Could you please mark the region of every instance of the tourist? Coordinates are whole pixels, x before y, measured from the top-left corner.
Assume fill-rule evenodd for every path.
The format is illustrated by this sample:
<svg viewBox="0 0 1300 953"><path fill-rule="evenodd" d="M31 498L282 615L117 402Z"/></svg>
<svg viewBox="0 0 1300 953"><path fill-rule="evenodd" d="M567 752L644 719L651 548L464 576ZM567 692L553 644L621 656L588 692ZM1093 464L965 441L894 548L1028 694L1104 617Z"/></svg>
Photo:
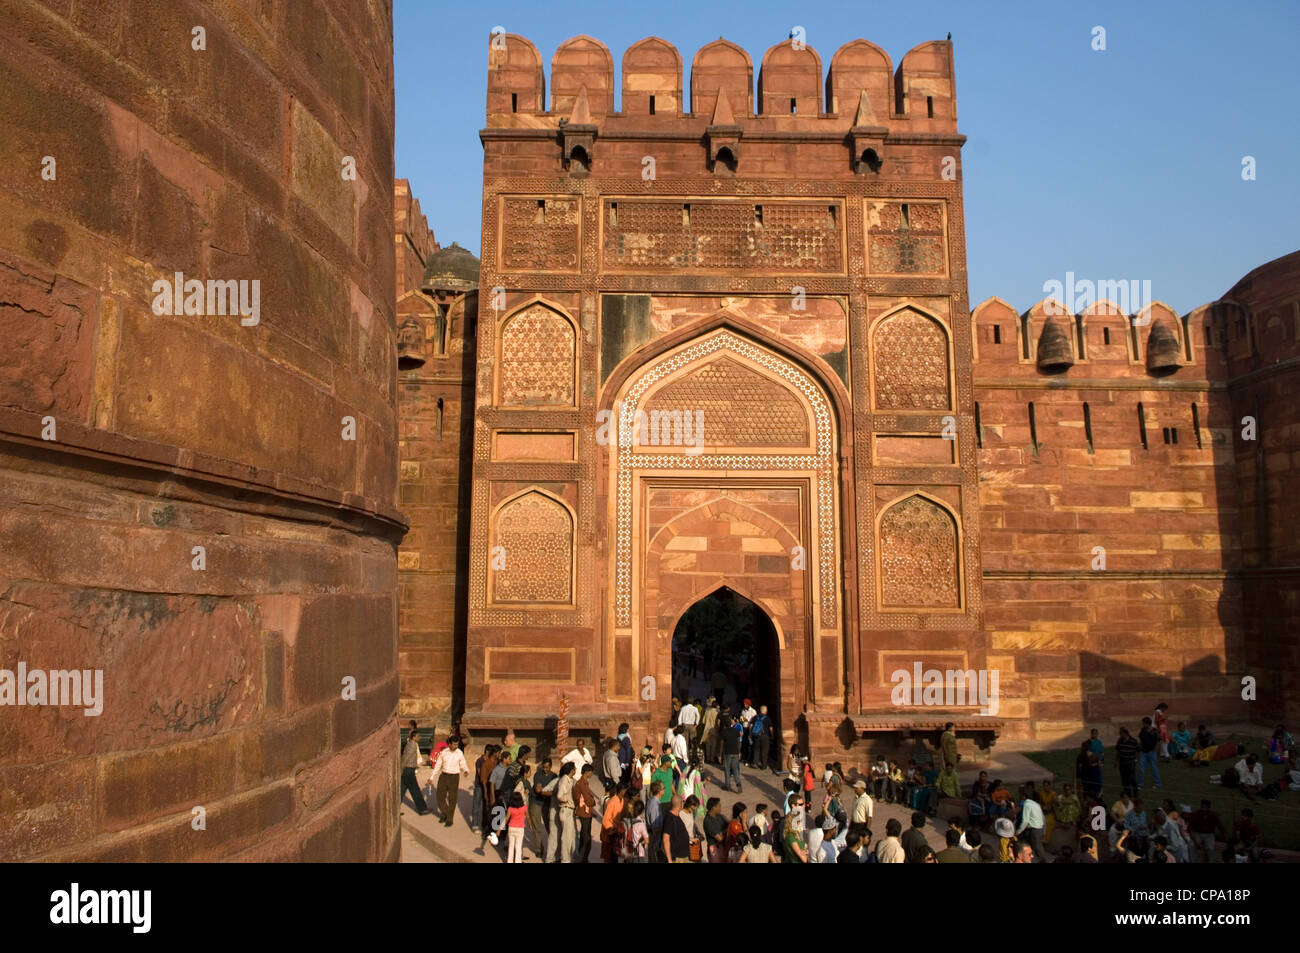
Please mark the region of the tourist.
<svg viewBox="0 0 1300 953"><path fill-rule="evenodd" d="M848 815L841 800L841 789L837 783L833 783L828 787L822 810L829 817L834 818L841 832L847 832Z"/></svg>
<svg viewBox="0 0 1300 953"><path fill-rule="evenodd" d="M1026 788L1021 806L1019 825L1016 832L1019 839L1030 846L1035 860L1041 860L1047 857L1044 847L1045 817L1035 792L1030 788Z"/></svg>
<svg viewBox="0 0 1300 953"><path fill-rule="evenodd" d="M739 718L742 728L742 743L741 760L747 764L752 763L752 739L750 733L751 723L758 714L749 698L744 698L739 713Z"/></svg>
<svg viewBox="0 0 1300 953"><path fill-rule="evenodd" d="M1134 799L1131 807L1126 813L1123 820L1123 829L1146 838L1150 832L1149 822L1144 803L1141 799Z"/></svg>
<svg viewBox="0 0 1300 953"><path fill-rule="evenodd" d="M675 781L673 774L673 760L671 755L665 754L659 758L659 767L652 773L652 785L659 784L658 800L665 806L669 803L676 792Z"/></svg>
<svg viewBox="0 0 1300 953"><path fill-rule="evenodd" d="M688 761L694 762L698 761L698 731L701 719L701 713L697 699L691 699L689 703L685 703L679 712L677 721L678 735L682 740L679 758L683 763ZM674 742L675 753L677 750L677 741L675 737Z"/></svg>
<svg viewBox="0 0 1300 953"><path fill-rule="evenodd" d="M1071 858L1072 862L1077 863L1099 863L1097 843L1095 838L1090 835L1084 835L1079 838L1079 849Z"/></svg>
<svg viewBox="0 0 1300 953"><path fill-rule="evenodd" d="M961 849L960 845L961 837L961 831L950 829L945 832L946 847L936 854L936 863L970 863L971 859L967 852Z"/></svg>
<svg viewBox="0 0 1300 953"><path fill-rule="evenodd" d="M662 853L666 861L670 863L690 862L690 845L691 841L687 828L680 815L683 807L683 799L679 796L672 796L667 811L663 817L663 826L661 838Z"/></svg>
<svg viewBox="0 0 1300 953"><path fill-rule="evenodd" d="M717 700L720 706L725 704L725 696L727 685L727 680L725 672L720 666L713 671L710 681L710 689L712 694Z"/></svg>
<svg viewBox="0 0 1300 953"><path fill-rule="evenodd" d="M485 747L482 755L477 759L475 764L473 798L470 827L473 832L480 833L484 827L484 819L490 810L489 789L490 778L497 765L499 746L489 743Z"/></svg>
<svg viewBox="0 0 1300 953"><path fill-rule="evenodd" d="M512 761L517 761L519 753L520 746L517 742L512 728L507 728L504 736L502 750L509 752Z"/></svg>
<svg viewBox="0 0 1300 953"><path fill-rule="evenodd" d="M417 769L421 760L419 748L418 729L412 726L401 754L401 792L410 794L412 803L418 815L422 816L429 812L417 778Z"/></svg>
<svg viewBox="0 0 1300 953"><path fill-rule="evenodd" d="M1063 787L1060 796L1056 798L1053 807L1053 812L1056 822L1069 831L1072 839L1077 839L1079 831L1078 824L1082 815L1082 806L1072 784L1066 783Z"/></svg>
<svg viewBox="0 0 1300 953"><path fill-rule="evenodd" d="M1149 767L1154 779L1155 789L1160 790L1162 783L1158 768L1158 748L1161 738L1160 734L1153 725L1152 718L1144 717L1142 721L1142 727L1139 732L1140 759L1137 768L1137 788L1139 792L1143 788L1146 771Z"/></svg>
<svg viewBox="0 0 1300 953"><path fill-rule="evenodd" d="M584 764L579 773L579 779L574 788L575 818L577 829L575 863L588 863L592 844L591 822L596 803L596 796L590 787L593 768L592 764Z"/></svg>
<svg viewBox="0 0 1300 953"><path fill-rule="evenodd" d="M624 832L622 840L622 857L625 863L645 863L647 859L647 849L650 839L649 831L645 818L646 803L637 797L632 801L629 811L623 820Z"/></svg>
<svg viewBox="0 0 1300 953"><path fill-rule="evenodd" d="M957 747L957 740L953 722L947 722L944 727L943 733L940 740L940 745L943 767L950 768L955 772L959 758Z"/></svg>
<svg viewBox="0 0 1300 953"><path fill-rule="evenodd" d="M739 836L746 833L750 825L747 816L747 807L744 803L738 802L732 806L732 817L727 829L726 844L728 851L732 849Z"/></svg>
<svg viewBox="0 0 1300 953"><path fill-rule="evenodd" d="M578 738L574 749L569 752L562 758L562 762L568 762L573 763L575 772L579 772L584 764L590 765L594 763L594 758L586 743L585 739Z"/></svg>
<svg viewBox="0 0 1300 953"><path fill-rule="evenodd" d="M703 832L700 816L702 808L698 798L693 795L688 795L683 802L679 816L686 828L691 842L691 862L697 862L703 860Z"/></svg>
<svg viewBox="0 0 1300 953"><path fill-rule="evenodd" d="M1002 862L998 849L988 842L980 845L978 852L978 862L982 864L994 864Z"/></svg>
<svg viewBox="0 0 1300 953"><path fill-rule="evenodd" d="M750 724L751 746L751 757L750 766L765 770L769 768L770 747L772 726L766 705L760 705L757 713Z"/></svg>
<svg viewBox="0 0 1300 953"><path fill-rule="evenodd" d="M1278 725L1275 729L1269 743L1269 761L1274 764L1281 764L1285 763L1293 747L1292 737L1287 733L1284 725Z"/></svg>
<svg viewBox="0 0 1300 953"><path fill-rule="evenodd" d="M619 823L627 809L628 783L620 780L615 783L613 792L604 801L604 809L601 815L601 858L604 863L613 863L619 854L619 846L616 842L620 835Z"/></svg>
<svg viewBox="0 0 1300 953"><path fill-rule="evenodd" d="M616 742L617 746L616 756L619 766L619 773L618 778L631 786L633 765L635 761L635 751L630 736L628 723L621 723L618 727Z"/></svg>
<svg viewBox="0 0 1300 953"><path fill-rule="evenodd" d="M532 795L528 803L528 821L534 840L534 852L539 857L545 857L551 828L551 804L554 794L555 782L558 776L552 771L552 759L546 758L541 761L532 779Z"/></svg>
<svg viewBox="0 0 1300 953"><path fill-rule="evenodd" d="M618 781L622 779L623 767L619 760L618 750L619 742L617 738L610 738L605 741L601 764L602 774L601 781L607 790L612 789Z"/></svg>
<svg viewBox="0 0 1300 953"><path fill-rule="evenodd" d="M846 835L844 847L840 849L836 857L836 863L862 863L862 838L857 830L849 830Z"/></svg>
<svg viewBox="0 0 1300 953"><path fill-rule="evenodd" d="M965 851L973 862L978 862L978 853L983 843L983 835L979 829L975 828L962 831L960 840L958 846Z"/></svg>
<svg viewBox="0 0 1300 953"><path fill-rule="evenodd" d="M888 775L890 799L896 803L904 803L905 778L901 769L896 760L889 760Z"/></svg>
<svg viewBox="0 0 1300 953"><path fill-rule="evenodd" d="M555 796L557 823L558 861L563 864L572 863L575 845L575 816L576 804L574 795L575 779L575 762L567 759L561 763Z"/></svg>
<svg viewBox="0 0 1300 953"><path fill-rule="evenodd" d="M1139 786L1137 770L1139 757L1142 751L1142 745L1140 741L1132 736L1127 728L1120 726L1119 731L1119 737L1115 745L1121 781L1122 794L1136 796L1139 790Z"/></svg>
<svg viewBox="0 0 1300 953"><path fill-rule="evenodd" d="M892 800L888 797L889 781L889 767L884 755L879 755L869 769L869 775L872 793L876 800L887 801Z"/></svg>
<svg viewBox="0 0 1300 953"><path fill-rule="evenodd" d="M1185 723L1180 721L1171 737L1171 750L1173 758L1181 760L1190 758L1193 750L1193 738Z"/></svg>
<svg viewBox="0 0 1300 953"><path fill-rule="evenodd" d="M649 796L644 803L645 822L652 839L658 837L661 832L665 802L663 781L655 779L648 787ZM652 840L652 850L656 848L658 840ZM671 801L671 790L667 799Z"/></svg>
<svg viewBox="0 0 1300 953"><path fill-rule="evenodd" d="M500 792L510 767L512 757L510 751L503 747L498 754L498 759L485 787L486 803L481 832L480 853L483 849L483 844L490 841L494 847L499 841L497 831L503 818L494 815L495 808L500 802Z"/></svg>
<svg viewBox="0 0 1300 953"><path fill-rule="evenodd" d="M1098 730L1094 728L1090 730L1090 735L1088 743L1088 750L1096 754L1098 763L1104 765L1104 756L1105 748L1104 743L1100 740Z"/></svg>
<svg viewBox="0 0 1300 953"><path fill-rule="evenodd" d="M995 779L992 784L992 788L989 797L991 805L990 810L991 815L995 817L1008 817L1014 821L1016 812L1015 805L1010 791L1003 784L1002 779Z"/></svg>
<svg viewBox="0 0 1300 953"><path fill-rule="evenodd" d="M507 810L507 824L508 838L507 863L523 863L522 851L527 811L522 794L517 791L511 794Z"/></svg>
<svg viewBox="0 0 1300 953"><path fill-rule="evenodd" d="M758 863L762 864L779 862L779 858L774 854L771 845L766 841L763 830L757 825L751 825L749 830L747 843L743 847L739 863Z"/></svg>
<svg viewBox="0 0 1300 953"><path fill-rule="evenodd" d="M710 696L703 711L700 734L704 761L709 764L720 764L721 738L719 731L719 711L716 698Z"/></svg>
<svg viewBox="0 0 1300 953"><path fill-rule="evenodd" d="M647 744L642 750L641 756L634 766L634 771L640 771L642 778L642 789L648 789L651 783L653 774L657 765L657 760L654 755L651 747Z"/></svg>
<svg viewBox="0 0 1300 953"><path fill-rule="evenodd" d="M867 790L867 780L859 776L852 785L855 795L850 819L851 823L869 825L873 819L874 809L874 802Z"/></svg>
<svg viewBox="0 0 1300 953"><path fill-rule="evenodd" d="M1243 808L1240 817L1234 824L1231 838L1228 842L1228 851L1240 854L1244 849L1249 862L1257 862L1259 858L1258 842L1262 831L1254 819L1254 812L1249 808Z"/></svg>
<svg viewBox="0 0 1300 953"><path fill-rule="evenodd" d="M1007 818L1000 818L995 821L994 830L997 840L997 848L999 863L1009 863L1013 861L1012 843L1015 836L1015 828L1013 822Z"/></svg>
<svg viewBox="0 0 1300 953"><path fill-rule="evenodd" d="M1166 843L1170 852L1178 863L1190 863L1190 855L1189 846L1184 838L1183 833L1178 823L1169 817L1163 809L1157 809L1153 814L1153 828L1155 835Z"/></svg>
<svg viewBox="0 0 1300 953"><path fill-rule="evenodd" d="M800 764L800 789L803 794L805 803L809 803L815 786L815 776L813 766L810 758L801 755Z"/></svg>
<svg viewBox="0 0 1300 953"><path fill-rule="evenodd" d="M1251 754L1237 762L1235 767L1238 777L1238 785L1243 794L1248 798L1254 798L1260 791L1263 786L1263 766L1255 754Z"/></svg>
<svg viewBox="0 0 1300 953"><path fill-rule="evenodd" d="M930 849L924 833L924 829L927 823L927 814L918 811L911 814L911 827L901 835L900 842L904 851L904 859L906 863L919 863L923 861L925 851Z"/></svg>
<svg viewBox="0 0 1300 953"><path fill-rule="evenodd" d="M740 761L744 728L741 722L732 720L729 716L724 716L722 724L722 750L724 769L724 787L728 792L740 793L743 791L740 772Z"/></svg>
<svg viewBox="0 0 1300 953"><path fill-rule="evenodd" d="M1024 864L1036 862L1038 858L1030 842L1028 841L1021 841L1016 844L1014 852L1014 863Z"/></svg>
<svg viewBox="0 0 1300 953"><path fill-rule="evenodd" d="M973 822L984 824L989 816L992 809L991 793L993 788L986 771L982 770L978 774L977 778L972 784L970 797L968 803L968 815Z"/></svg>
<svg viewBox="0 0 1300 953"><path fill-rule="evenodd" d="M1159 756L1165 760L1170 760L1169 747L1171 736L1167 716L1168 703L1162 702L1156 706L1153 716L1153 725L1158 737Z"/></svg>
<svg viewBox="0 0 1300 953"><path fill-rule="evenodd" d="M1169 850L1167 841L1162 835L1156 835L1151 838L1151 847L1147 858L1149 863L1173 863L1178 862L1175 854Z"/></svg>
<svg viewBox="0 0 1300 953"><path fill-rule="evenodd" d="M706 857L708 863L726 863L728 858L727 837L729 823L722 813L720 797L712 797L707 800L704 817L702 822L703 840L707 850Z"/></svg>
<svg viewBox="0 0 1300 953"><path fill-rule="evenodd" d="M434 764L431 780L436 780L438 803L443 825L453 827L458 792L461 776L469 776L470 772L463 753L459 749L460 736L452 735L447 740L447 747L440 752Z"/></svg>
<svg viewBox="0 0 1300 953"><path fill-rule="evenodd" d="M1195 738L1195 746L1197 751L1215 747L1215 739L1213 734L1208 729L1204 723L1198 725L1198 729Z"/></svg>
<svg viewBox="0 0 1300 953"><path fill-rule="evenodd" d="M679 773L685 773L686 768L691 762L689 741L687 735L687 729L680 725L675 728L671 744L671 753L678 768Z"/></svg>
<svg viewBox="0 0 1300 953"><path fill-rule="evenodd" d="M886 835L879 843L876 848L875 855L879 863L905 863L906 853L900 839L902 832L902 824L895 818L891 818L887 821L885 831Z"/></svg>
<svg viewBox="0 0 1300 953"><path fill-rule="evenodd" d="M796 794L791 800L791 809L785 819L781 837L783 849L783 860L790 863L809 863L809 857L804 835L804 803L802 795Z"/></svg>

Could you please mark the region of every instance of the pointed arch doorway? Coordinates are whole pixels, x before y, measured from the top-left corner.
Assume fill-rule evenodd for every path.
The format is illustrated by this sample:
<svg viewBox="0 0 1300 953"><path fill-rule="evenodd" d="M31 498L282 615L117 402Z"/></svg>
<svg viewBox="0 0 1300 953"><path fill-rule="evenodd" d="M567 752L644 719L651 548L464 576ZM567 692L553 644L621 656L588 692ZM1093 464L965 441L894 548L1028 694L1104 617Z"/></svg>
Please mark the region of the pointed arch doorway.
<svg viewBox="0 0 1300 953"><path fill-rule="evenodd" d="M773 620L762 607L725 584L715 589L691 605L678 620L672 635L672 693L685 703L696 698L703 704L710 695L718 699L719 708L728 707L734 714L739 712L745 698L751 699L755 707L766 704L778 748L782 736L780 654L780 641ZM783 752L772 751L773 760L779 764Z"/></svg>

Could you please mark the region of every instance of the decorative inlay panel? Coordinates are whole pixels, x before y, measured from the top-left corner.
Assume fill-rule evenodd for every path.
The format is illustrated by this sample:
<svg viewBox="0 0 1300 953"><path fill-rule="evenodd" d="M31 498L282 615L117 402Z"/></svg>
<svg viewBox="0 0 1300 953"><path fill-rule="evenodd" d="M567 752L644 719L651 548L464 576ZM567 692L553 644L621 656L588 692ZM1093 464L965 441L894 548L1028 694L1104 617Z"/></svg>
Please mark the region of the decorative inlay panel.
<svg viewBox="0 0 1300 953"><path fill-rule="evenodd" d="M549 406L574 404L576 340L574 327L561 315L541 304L534 304L507 319L501 329L499 403L503 406Z"/></svg>
<svg viewBox="0 0 1300 953"><path fill-rule="evenodd" d="M631 625L632 595L632 489L635 470L778 470L816 473L818 559L822 626L836 625L836 595L839 570L835 532L835 443L831 407L817 384L793 363L724 329L655 361L641 371L626 390L618 411L624 432L632 432L639 406L655 383L679 369L724 350L772 371L799 391L811 407L816 434L815 452L780 454L661 454L639 453L626 442L620 441L617 453L615 615L616 626Z"/></svg>
<svg viewBox="0 0 1300 953"><path fill-rule="evenodd" d="M720 357L657 390L647 400L644 406L653 429L656 413L700 413L704 447L774 447L808 449L811 444L809 415L804 405L786 388L728 357ZM762 415L753 413L755 408L763 408Z"/></svg>
<svg viewBox="0 0 1300 953"><path fill-rule="evenodd" d="M870 202L868 208L868 228L867 239L871 273L876 274L903 275L945 275L947 271L944 208L942 203L888 202Z"/></svg>
<svg viewBox="0 0 1300 953"><path fill-rule="evenodd" d="M883 410L948 410L951 406L947 333L938 322L914 310L905 309L887 317L877 324L873 336L872 361L874 380L874 407Z"/></svg>
<svg viewBox="0 0 1300 953"><path fill-rule="evenodd" d="M844 273L842 230L843 202L832 198L822 202L759 201L753 202L702 199L658 200L623 198L604 201L602 270L644 272L689 270L693 271L781 273Z"/></svg>
<svg viewBox="0 0 1300 953"><path fill-rule="evenodd" d="M920 495L912 495L890 506L881 517L879 536L882 606L913 608L960 608L958 536L955 521L944 507Z"/></svg>
<svg viewBox="0 0 1300 953"><path fill-rule="evenodd" d="M493 603L568 603L572 600L573 522L567 509L557 501L539 492L529 492L503 505L497 513L493 529L493 544L489 554L490 582Z"/></svg>
<svg viewBox="0 0 1300 953"><path fill-rule="evenodd" d="M579 267L581 200L579 196L503 196L501 214L500 269L508 271L577 272Z"/></svg>

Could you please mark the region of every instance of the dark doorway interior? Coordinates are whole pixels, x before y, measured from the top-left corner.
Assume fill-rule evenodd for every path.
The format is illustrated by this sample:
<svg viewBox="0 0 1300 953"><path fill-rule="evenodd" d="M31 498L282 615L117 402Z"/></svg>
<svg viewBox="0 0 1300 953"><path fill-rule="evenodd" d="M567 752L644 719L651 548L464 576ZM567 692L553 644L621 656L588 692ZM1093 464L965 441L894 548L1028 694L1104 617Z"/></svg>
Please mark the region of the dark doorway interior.
<svg viewBox="0 0 1300 953"><path fill-rule="evenodd" d="M775 748L781 736L779 646L775 629L769 617L759 606L730 588L722 587L696 602L680 619L674 632L672 645L673 693L679 698L697 698L702 702L722 688L719 704L729 706L733 714L738 714L744 698L750 698L755 708L765 703L775 731Z"/></svg>

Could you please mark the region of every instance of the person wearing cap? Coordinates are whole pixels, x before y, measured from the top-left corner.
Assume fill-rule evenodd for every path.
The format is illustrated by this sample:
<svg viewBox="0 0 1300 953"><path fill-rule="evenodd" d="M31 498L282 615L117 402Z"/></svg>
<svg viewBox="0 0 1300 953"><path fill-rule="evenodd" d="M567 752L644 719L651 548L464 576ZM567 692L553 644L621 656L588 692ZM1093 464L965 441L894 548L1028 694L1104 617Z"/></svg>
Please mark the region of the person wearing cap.
<svg viewBox="0 0 1300 953"><path fill-rule="evenodd" d="M652 782L659 782L662 786L659 798L661 805L665 805L671 801L674 793L674 782L672 769L673 761L671 755L665 754L659 758L659 766L652 774Z"/></svg>
<svg viewBox="0 0 1300 953"><path fill-rule="evenodd" d="M459 750L460 737L453 735L447 739L447 747L440 752L434 765L431 779L437 779L437 799L444 826L451 827L453 823L461 775L469 777L470 771L463 752Z"/></svg>
<svg viewBox="0 0 1300 953"><path fill-rule="evenodd" d="M816 863L835 863L840 849L844 846L845 839L840 830L838 820L828 813L821 822L818 841L814 846L811 835L809 839L810 861Z"/></svg>
<svg viewBox="0 0 1300 953"><path fill-rule="evenodd" d="M853 786L855 793L851 817L851 823L871 824L874 812L874 802L867 790L867 782L865 778L859 777L854 781Z"/></svg>
<svg viewBox="0 0 1300 953"><path fill-rule="evenodd" d="M993 829L999 841L998 846L999 862L1006 863L1012 862L1013 856L1011 846L1015 836L1015 830L1013 822L1007 818L997 818Z"/></svg>

